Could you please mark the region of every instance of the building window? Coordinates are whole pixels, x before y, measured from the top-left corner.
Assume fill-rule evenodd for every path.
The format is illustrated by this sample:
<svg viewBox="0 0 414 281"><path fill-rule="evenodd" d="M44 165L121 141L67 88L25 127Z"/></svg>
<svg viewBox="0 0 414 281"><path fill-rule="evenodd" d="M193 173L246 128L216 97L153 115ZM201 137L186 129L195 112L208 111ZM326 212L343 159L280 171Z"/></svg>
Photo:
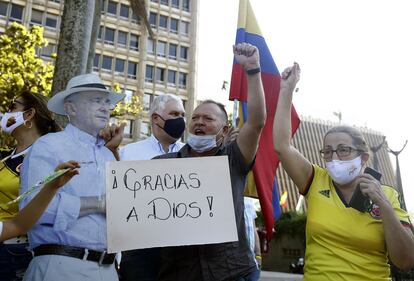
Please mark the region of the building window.
<svg viewBox="0 0 414 281"><path fill-rule="evenodd" d="M0 16L7 16L8 7L8 3L0 2Z"/></svg>
<svg viewBox="0 0 414 281"><path fill-rule="evenodd" d="M45 25L49 28L56 29L57 27L57 25L58 17L53 15L47 14L46 16L46 20Z"/></svg>
<svg viewBox="0 0 414 281"><path fill-rule="evenodd" d="M132 120L124 120L123 122L127 121L126 122L126 126L124 128L123 136L126 138L132 138L133 122Z"/></svg>
<svg viewBox="0 0 414 281"><path fill-rule="evenodd" d="M121 4L120 11L120 17L124 18L129 19L129 7L127 5L123 4Z"/></svg>
<svg viewBox="0 0 414 281"><path fill-rule="evenodd" d="M122 31L118 30L118 37L117 44L118 42L118 47L126 48L127 42L127 33Z"/></svg>
<svg viewBox="0 0 414 281"><path fill-rule="evenodd" d="M41 51L41 55L42 57L46 57L48 58L52 57L53 54L56 53L56 45L54 44L49 43L47 46L43 46Z"/></svg>
<svg viewBox="0 0 414 281"><path fill-rule="evenodd" d="M157 14L156 14L152 12L150 12L149 22L151 26L152 27L156 27L157 23Z"/></svg>
<svg viewBox="0 0 414 281"><path fill-rule="evenodd" d="M109 1L108 3L107 12L109 15L113 15L116 16L117 14L117 3L113 1Z"/></svg>
<svg viewBox="0 0 414 281"><path fill-rule="evenodd" d="M125 68L125 60L117 58L116 59L115 68L115 72L119 73L124 74Z"/></svg>
<svg viewBox="0 0 414 281"><path fill-rule="evenodd" d="M182 88L186 88L187 82L187 74L185 73L181 73L180 71L179 76L179 87Z"/></svg>
<svg viewBox="0 0 414 281"><path fill-rule="evenodd" d="M172 18L170 18L170 30L171 32L176 34L177 32L178 34L178 19Z"/></svg>
<svg viewBox="0 0 414 281"><path fill-rule="evenodd" d="M131 78L136 79L137 69L137 63L129 61L128 64L128 77Z"/></svg>
<svg viewBox="0 0 414 281"><path fill-rule="evenodd" d="M149 111L151 102L151 99L152 95L148 93L144 93L143 98L143 110L145 111Z"/></svg>
<svg viewBox="0 0 414 281"><path fill-rule="evenodd" d="M11 19L14 20L18 21L22 21L23 17L23 6L18 5L14 4L12 4L10 16Z"/></svg>
<svg viewBox="0 0 414 281"><path fill-rule="evenodd" d="M43 23L43 12L38 10L33 9L32 11L30 23L32 25L42 25Z"/></svg>
<svg viewBox="0 0 414 281"><path fill-rule="evenodd" d="M169 58L174 59L178 58L177 57L177 44L170 43L169 46Z"/></svg>
<svg viewBox="0 0 414 281"><path fill-rule="evenodd" d="M153 80L153 73L154 67L151 65L146 65L145 81L148 82L152 82Z"/></svg>
<svg viewBox="0 0 414 281"><path fill-rule="evenodd" d="M188 47L181 46L180 49L180 59L183 60L187 60L188 58Z"/></svg>
<svg viewBox="0 0 414 281"><path fill-rule="evenodd" d="M112 69L112 57L107 56L103 55L102 65L102 69L107 71L111 71Z"/></svg>
<svg viewBox="0 0 414 281"><path fill-rule="evenodd" d="M180 24L180 33L184 35L188 35L189 31L189 22L181 21Z"/></svg>
<svg viewBox="0 0 414 281"><path fill-rule="evenodd" d="M179 8L179 0L171 0L171 6L175 8Z"/></svg>
<svg viewBox="0 0 414 281"><path fill-rule="evenodd" d="M126 89L122 92L126 95L124 99L124 102L129 103L133 102L132 101L132 98L134 94L135 93L131 90Z"/></svg>
<svg viewBox="0 0 414 281"><path fill-rule="evenodd" d="M147 52L150 54L154 54L155 50L154 41L152 39L148 38L147 43Z"/></svg>
<svg viewBox="0 0 414 281"><path fill-rule="evenodd" d="M165 57L166 55L166 49L167 43L162 41L158 41L157 44L157 55L161 57Z"/></svg>
<svg viewBox="0 0 414 281"><path fill-rule="evenodd" d="M141 136L142 138L147 137L149 136L150 132L149 127L149 123L143 122L141 124Z"/></svg>
<svg viewBox="0 0 414 281"><path fill-rule="evenodd" d="M99 67L100 54L99 56L99 54L95 54L93 64L93 69L94 71L98 71Z"/></svg>
<svg viewBox="0 0 414 281"><path fill-rule="evenodd" d="M102 40L102 36L104 28L103 26L100 26L98 32L97 40L100 41Z"/></svg>
<svg viewBox="0 0 414 281"><path fill-rule="evenodd" d="M168 70L168 84L175 85L176 83L176 71L172 70Z"/></svg>
<svg viewBox="0 0 414 281"><path fill-rule="evenodd" d="M105 30L105 38L104 43L111 45L114 45L115 30L111 28L106 27Z"/></svg>
<svg viewBox="0 0 414 281"><path fill-rule="evenodd" d="M162 29L167 29L168 19L168 17L163 15L160 15L159 18L159 27Z"/></svg>
<svg viewBox="0 0 414 281"><path fill-rule="evenodd" d="M190 9L190 0L182 0L182 9L185 11L189 11Z"/></svg>
<svg viewBox="0 0 414 281"><path fill-rule="evenodd" d="M160 0L160 3L164 5L169 5L169 0Z"/></svg>
<svg viewBox="0 0 414 281"><path fill-rule="evenodd" d="M101 3L101 14L104 14L105 12L105 8L106 0L102 0Z"/></svg>
<svg viewBox="0 0 414 281"><path fill-rule="evenodd" d="M132 11L131 17L131 21L134 23L139 23L139 17L133 12Z"/></svg>
<svg viewBox="0 0 414 281"><path fill-rule="evenodd" d="M130 49L137 51L138 51L139 45L139 38L138 36L134 34L130 34Z"/></svg>
<svg viewBox="0 0 414 281"><path fill-rule="evenodd" d="M164 77L165 69L157 67L156 70L156 81L159 82L164 83Z"/></svg>

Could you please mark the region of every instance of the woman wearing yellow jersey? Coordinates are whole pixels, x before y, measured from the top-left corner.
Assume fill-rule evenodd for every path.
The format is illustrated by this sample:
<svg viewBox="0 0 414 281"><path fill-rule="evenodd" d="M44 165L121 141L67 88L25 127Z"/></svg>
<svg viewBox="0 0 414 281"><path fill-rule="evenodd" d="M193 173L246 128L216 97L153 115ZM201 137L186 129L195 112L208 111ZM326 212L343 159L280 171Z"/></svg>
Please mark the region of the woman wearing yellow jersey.
<svg viewBox="0 0 414 281"><path fill-rule="evenodd" d="M56 171L63 169L69 169L69 170L57 178L46 184L41 189L28 205L19 212L11 219L4 222L0 221L0 242L17 236L26 234L29 230L42 214L60 187L64 185L74 176L80 172L76 169L80 167L78 162L72 161L64 162L56 168Z"/></svg>
<svg viewBox="0 0 414 281"><path fill-rule="evenodd" d="M19 183L20 171L24 156L29 150L32 144L41 136L50 132L56 132L60 129L53 119L51 114L47 107L47 98L41 95L25 92L20 95L10 104L8 112L4 113L1 119L0 125L3 133L11 135L16 141L16 146L12 149L0 149L0 204L6 204L16 198L19 194ZM0 243L0 279L5 281L10 280L20 280L30 262L32 255L28 250L27 235L6 240ZM10 220L18 213L18 203L8 205L8 208L0 208L0 221Z"/></svg>
<svg viewBox="0 0 414 281"><path fill-rule="evenodd" d="M330 129L325 135L321 153L325 161L326 169L310 163L291 143L291 117L292 95L300 76L300 67L296 63L291 67L287 68L282 74L278 104L273 126L273 137L274 147L283 166L298 188L300 193L306 197L308 205L308 216L306 230L306 246L304 280L390 280L390 273L388 258L399 268L408 269L414 266L414 238L407 213L401 209L398 199L398 194L393 188L381 185L375 178L362 172L369 158L368 148L361 133L353 127L337 126ZM365 213L350 207L349 203L358 185L365 196L369 197L373 204Z"/></svg>

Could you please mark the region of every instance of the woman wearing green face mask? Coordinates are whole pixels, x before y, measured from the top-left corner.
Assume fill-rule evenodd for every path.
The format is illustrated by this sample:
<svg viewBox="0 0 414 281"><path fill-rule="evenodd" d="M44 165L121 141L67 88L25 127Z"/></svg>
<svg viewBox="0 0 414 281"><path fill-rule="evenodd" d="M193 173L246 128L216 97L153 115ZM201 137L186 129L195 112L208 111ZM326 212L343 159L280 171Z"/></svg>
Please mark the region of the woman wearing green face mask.
<svg viewBox="0 0 414 281"><path fill-rule="evenodd" d="M24 92L20 95L10 104L8 112L4 113L0 122L1 128L3 133L11 135L17 143L13 149L0 149L0 204L6 204L16 198L19 194L19 182L20 170L24 156L29 150L31 145L41 136L50 132L55 132L60 130L59 126L54 121L50 112L47 108L47 99L42 95ZM0 244L0 275L3 280L20 280L24 273L31 259L31 253L26 250L27 245L27 237L24 235L20 237L9 239ZM18 211L18 203L9 205L8 208L0 208L0 221L9 220L15 217Z"/></svg>

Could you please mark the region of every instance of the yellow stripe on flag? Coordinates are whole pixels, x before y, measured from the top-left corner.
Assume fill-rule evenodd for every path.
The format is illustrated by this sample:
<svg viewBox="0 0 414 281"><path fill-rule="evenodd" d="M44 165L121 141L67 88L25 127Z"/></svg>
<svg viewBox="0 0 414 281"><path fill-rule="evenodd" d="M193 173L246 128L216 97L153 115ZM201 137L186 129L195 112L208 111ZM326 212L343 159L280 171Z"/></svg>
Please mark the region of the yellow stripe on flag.
<svg viewBox="0 0 414 281"><path fill-rule="evenodd" d="M244 28L246 32L255 34L259 35L263 35L260 29L250 3L248 0L240 0L239 8L238 23L237 27L240 28Z"/></svg>
<svg viewBox="0 0 414 281"><path fill-rule="evenodd" d="M258 195L255 182L254 180L253 173L254 172L250 171L247 176L247 180L245 190L243 195L247 197L258 198Z"/></svg>
<svg viewBox="0 0 414 281"><path fill-rule="evenodd" d="M287 202L288 192L286 191L281 195L280 200L280 207L281 205L284 209L287 206Z"/></svg>

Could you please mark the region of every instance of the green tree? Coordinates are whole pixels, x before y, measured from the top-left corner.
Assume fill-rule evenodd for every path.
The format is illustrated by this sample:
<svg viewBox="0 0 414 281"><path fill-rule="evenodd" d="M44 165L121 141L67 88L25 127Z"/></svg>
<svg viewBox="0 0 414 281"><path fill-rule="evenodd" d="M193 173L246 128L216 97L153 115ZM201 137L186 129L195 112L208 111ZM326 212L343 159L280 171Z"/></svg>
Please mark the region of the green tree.
<svg viewBox="0 0 414 281"><path fill-rule="evenodd" d="M113 110L111 114L111 117L122 117L126 119L131 117L135 118L141 114L143 109L143 102L141 97L139 96L133 95L135 96L132 96L130 101L125 101L119 102L115 108ZM115 83L112 90L117 93L121 93L121 88L119 84Z"/></svg>
<svg viewBox="0 0 414 281"><path fill-rule="evenodd" d="M96 42L101 20L101 8L104 0L65 0L65 3L60 28L60 36L58 46L54 77L51 95L54 95L65 88L69 79L77 75L92 72L93 62L95 51ZM142 35L146 30L152 38L153 34L148 19L147 0L129 0L132 11L143 21L144 25L142 31ZM137 107L137 103L141 98L135 97L132 102L118 106L113 115L118 116L127 114L140 113L137 110L142 107ZM57 118L60 125L65 126L66 122L66 118ZM134 108L129 108L129 104Z"/></svg>
<svg viewBox="0 0 414 281"><path fill-rule="evenodd" d="M48 44L47 40L43 38L43 28L38 26L34 26L29 30L23 25L13 22L0 37L0 111L5 112L7 107L14 98L24 91L28 91L45 95L48 95L51 90L54 68L52 64L44 62L36 53L38 49L43 47Z"/></svg>

